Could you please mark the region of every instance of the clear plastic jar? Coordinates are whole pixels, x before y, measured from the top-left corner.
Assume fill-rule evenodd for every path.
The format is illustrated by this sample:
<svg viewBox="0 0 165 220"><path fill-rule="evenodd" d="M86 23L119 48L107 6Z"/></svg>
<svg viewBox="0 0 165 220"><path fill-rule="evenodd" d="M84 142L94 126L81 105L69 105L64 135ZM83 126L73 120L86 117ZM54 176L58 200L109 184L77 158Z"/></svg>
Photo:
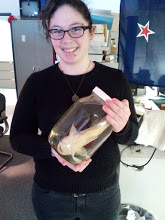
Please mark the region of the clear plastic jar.
<svg viewBox="0 0 165 220"><path fill-rule="evenodd" d="M103 143L110 135L112 131L112 127L109 123L105 118L106 114L102 109L102 105L105 105L105 100L109 99L111 98L96 86L93 90L91 95L87 97L81 98L73 104L57 123L53 127L49 135L48 140L51 146L57 153L61 155L64 159L73 164L80 164L82 161L87 160L92 157L92 156Z"/></svg>

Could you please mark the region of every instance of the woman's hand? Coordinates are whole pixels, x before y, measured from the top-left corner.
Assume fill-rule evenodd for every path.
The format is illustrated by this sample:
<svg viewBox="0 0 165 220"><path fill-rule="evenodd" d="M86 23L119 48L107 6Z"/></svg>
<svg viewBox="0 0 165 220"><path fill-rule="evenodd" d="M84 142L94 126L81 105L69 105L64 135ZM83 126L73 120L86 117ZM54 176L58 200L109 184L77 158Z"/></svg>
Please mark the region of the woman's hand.
<svg viewBox="0 0 165 220"><path fill-rule="evenodd" d="M128 100L125 99L121 101L117 100L119 99L114 98L110 100L106 100L106 105L103 105L103 110L107 113L106 118L108 122L112 125L113 129L114 132L118 132L122 131L124 127L125 127L127 123L131 113L130 111L129 104Z"/></svg>
<svg viewBox="0 0 165 220"><path fill-rule="evenodd" d="M83 161L81 164L77 165L72 164L67 161L63 158L51 147L51 150L52 156L56 157L59 162L64 166L66 166L73 170L75 172L82 172L89 164L92 160L93 159L88 159L87 161Z"/></svg>

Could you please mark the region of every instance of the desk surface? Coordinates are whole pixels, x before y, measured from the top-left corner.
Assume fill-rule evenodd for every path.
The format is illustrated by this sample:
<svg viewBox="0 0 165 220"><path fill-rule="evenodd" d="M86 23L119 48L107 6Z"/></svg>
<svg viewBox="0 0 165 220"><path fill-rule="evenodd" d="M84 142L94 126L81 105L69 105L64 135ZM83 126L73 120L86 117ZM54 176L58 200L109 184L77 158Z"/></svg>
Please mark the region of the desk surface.
<svg viewBox="0 0 165 220"><path fill-rule="evenodd" d="M149 97L145 96L134 96L133 98L136 111L136 112L138 115L142 115L144 114L146 110L160 110L159 107L151 100L147 98Z"/></svg>
<svg viewBox="0 0 165 220"><path fill-rule="evenodd" d="M146 107L148 106L146 105L151 106L151 110L160 110L158 106L153 102L155 101L149 100L145 103Z"/></svg>

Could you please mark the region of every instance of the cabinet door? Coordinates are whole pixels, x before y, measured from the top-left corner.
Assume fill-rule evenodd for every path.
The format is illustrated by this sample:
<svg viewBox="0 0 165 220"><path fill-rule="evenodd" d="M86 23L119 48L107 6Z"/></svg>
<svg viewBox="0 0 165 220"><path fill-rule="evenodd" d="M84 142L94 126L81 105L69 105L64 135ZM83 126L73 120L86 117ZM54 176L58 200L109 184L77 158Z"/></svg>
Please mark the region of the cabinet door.
<svg viewBox="0 0 165 220"><path fill-rule="evenodd" d="M15 74L16 86L17 94L18 96L25 82L28 77L33 71L33 67L35 67L36 60L35 53L35 46L34 48L35 43L34 38L35 40L33 28L33 23L28 21L25 21L19 20L17 21L13 21L12 24L12 34L13 48L14 62L15 70Z"/></svg>
<svg viewBox="0 0 165 220"><path fill-rule="evenodd" d="M35 44L36 62L36 71L44 69L50 66L51 65L53 65L53 51L51 42L46 40L45 36L41 23L41 21L36 21L38 20L34 21L34 26L35 40Z"/></svg>
<svg viewBox="0 0 165 220"><path fill-rule="evenodd" d="M38 71L52 65L53 63L53 53L51 43L48 43L44 36L43 29L38 25L42 23L38 20L17 20L12 22L12 31L13 49L14 59L15 73L16 85L17 95L19 95L22 88L26 80L32 72Z"/></svg>

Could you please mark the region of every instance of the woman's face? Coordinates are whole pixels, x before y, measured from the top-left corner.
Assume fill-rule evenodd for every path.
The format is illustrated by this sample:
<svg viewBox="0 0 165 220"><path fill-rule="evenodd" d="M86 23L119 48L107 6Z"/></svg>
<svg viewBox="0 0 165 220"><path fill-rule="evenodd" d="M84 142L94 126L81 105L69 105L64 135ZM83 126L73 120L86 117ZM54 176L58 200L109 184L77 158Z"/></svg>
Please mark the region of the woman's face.
<svg viewBox="0 0 165 220"><path fill-rule="evenodd" d="M70 64L77 63L81 62L85 60L88 60L88 50L90 41L93 39L93 33L90 33L89 29L88 29L84 31L84 35L82 37L78 38L73 38L69 36L68 32L65 32L64 38L60 40L57 40L51 39L55 52L57 53L60 58L61 62ZM73 27L82 26L88 26L88 22L82 17L82 15L73 8L67 5L66 5L59 8L50 19L50 24L49 29L58 29L67 30Z"/></svg>

